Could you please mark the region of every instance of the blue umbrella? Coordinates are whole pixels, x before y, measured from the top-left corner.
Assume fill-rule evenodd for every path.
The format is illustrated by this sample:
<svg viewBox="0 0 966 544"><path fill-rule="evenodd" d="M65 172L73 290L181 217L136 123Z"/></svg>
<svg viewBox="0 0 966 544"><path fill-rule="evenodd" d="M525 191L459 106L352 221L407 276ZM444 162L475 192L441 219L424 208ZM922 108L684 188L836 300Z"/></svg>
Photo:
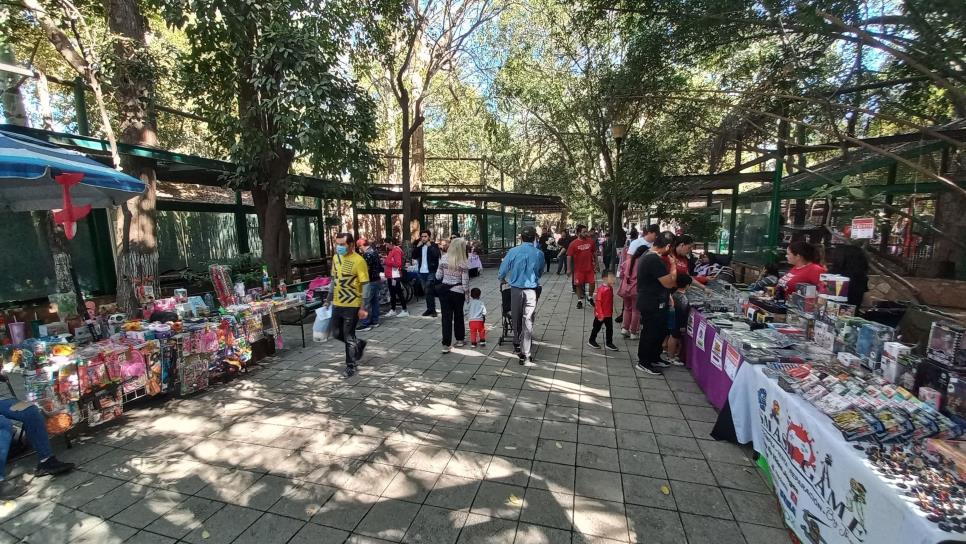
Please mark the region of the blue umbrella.
<svg viewBox="0 0 966 544"><path fill-rule="evenodd" d="M65 207L64 187L54 181L54 177L64 174L83 174L80 183L70 185L70 198L74 206L81 208L88 205L99 208L115 206L144 192L145 184L140 180L106 166L78 152L62 148L37 139L12 132L0 130L0 207L13 211L23 211L61 209Z"/></svg>

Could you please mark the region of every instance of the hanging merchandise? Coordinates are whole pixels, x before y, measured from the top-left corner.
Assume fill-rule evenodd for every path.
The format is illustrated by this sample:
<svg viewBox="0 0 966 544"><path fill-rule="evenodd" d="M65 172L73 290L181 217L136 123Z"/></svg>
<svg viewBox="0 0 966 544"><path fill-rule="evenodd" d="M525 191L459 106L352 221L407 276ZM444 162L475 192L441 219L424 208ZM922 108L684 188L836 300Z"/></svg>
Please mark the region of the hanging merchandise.
<svg viewBox="0 0 966 544"><path fill-rule="evenodd" d="M218 301L224 308L235 303L236 299L232 290L233 286L231 279L231 271L230 267L219 265L211 265L209 268L210 275Z"/></svg>

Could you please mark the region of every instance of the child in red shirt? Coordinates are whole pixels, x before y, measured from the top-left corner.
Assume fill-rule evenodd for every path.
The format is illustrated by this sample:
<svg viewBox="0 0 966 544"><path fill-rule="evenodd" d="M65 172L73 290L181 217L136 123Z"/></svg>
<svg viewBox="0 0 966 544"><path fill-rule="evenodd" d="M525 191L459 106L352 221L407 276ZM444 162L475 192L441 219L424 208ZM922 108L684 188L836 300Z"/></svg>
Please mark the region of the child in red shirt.
<svg viewBox="0 0 966 544"><path fill-rule="evenodd" d="M606 349L613 351L619 351L617 347L613 344L613 309L614 287L616 277L613 271L607 271L604 275L602 282L597 291L594 310L595 318L588 345L594 348L602 347L597 343L596 338L602 326L606 329L605 344Z"/></svg>

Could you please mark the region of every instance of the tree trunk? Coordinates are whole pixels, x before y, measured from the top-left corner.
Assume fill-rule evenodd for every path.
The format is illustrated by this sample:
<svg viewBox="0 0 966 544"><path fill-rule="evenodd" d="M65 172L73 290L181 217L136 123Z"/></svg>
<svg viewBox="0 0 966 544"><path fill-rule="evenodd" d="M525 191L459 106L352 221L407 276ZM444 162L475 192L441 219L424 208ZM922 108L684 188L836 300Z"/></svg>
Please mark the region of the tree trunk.
<svg viewBox="0 0 966 544"><path fill-rule="evenodd" d="M19 77L13 73L2 72L0 76L0 92L2 92L2 102L5 122L17 126L28 127L28 121L22 93L18 85ZM13 65L17 64L16 57L10 43L2 43L0 47L0 62Z"/></svg>
<svg viewBox="0 0 966 544"><path fill-rule="evenodd" d="M269 276L276 281L283 279L289 281L291 277L290 233L286 208L285 178L270 180L266 188L256 188L251 191L254 205L258 218L263 250L262 257L268 268Z"/></svg>
<svg viewBox="0 0 966 544"><path fill-rule="evenodd" d="M401 242L408 247L408 243L415 239L413 231L413 206L411 192L411 125L408 90L400 88L400 94L398 101L401 112L401 126L400 149L401 165L403 232Z"/></svg>
<svg viewBox="0 0 966 544"><path fill-rule="evenodd" d="M153 97L155 83L151 77L145 76L142 65L149 60L145 37L145 19L136 0L104 0L108 28L114 35L113 48L117 64L113 84L118 110L120 114L119 141L126 144L149 146L157 146L156 123L146 105ZM160 294L158 276L158 255L156 225L157 178L154 161L126 155L122 160L122 167L128 174L141 179L146 185L145 193L122 204L115 212L115 256L118 273L117 290L117 303L123 311L130 313L139 306L137 285L151 286L156 294Z"/></svg>
<svg viewBox="0 0 966 544"><path fill-rule="evenodd" d="M421 191L426 174L425 139L424 125L422 123L417 126L413 132L411 140L411 181L410 186L412 191ZM422 112L414 112L414 118L418 118Z"/></svg>

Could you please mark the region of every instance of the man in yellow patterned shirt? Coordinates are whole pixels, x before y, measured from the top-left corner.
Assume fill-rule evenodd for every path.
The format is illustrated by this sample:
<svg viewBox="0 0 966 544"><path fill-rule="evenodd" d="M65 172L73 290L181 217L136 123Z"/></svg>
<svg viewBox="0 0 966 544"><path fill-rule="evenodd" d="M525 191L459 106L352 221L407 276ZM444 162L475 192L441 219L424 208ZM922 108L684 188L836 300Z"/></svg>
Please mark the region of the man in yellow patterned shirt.
<svg viewBox="0 0 966 544"><path fill-rule="evenodd" d="M346 365L344 375L348 378L353 376L356 372L358 361L362 358L366 345L366 341L357 339L355 333L358 321L365 318L367 313L363 305L363 286L369 282L368 267L363 257L355 252L355 236L351 233L340 233L335 240L335 254L332 260L331 281L329 291L329 297L326 304L332 303L331 334L337 339L345 343Z"/></svg>

